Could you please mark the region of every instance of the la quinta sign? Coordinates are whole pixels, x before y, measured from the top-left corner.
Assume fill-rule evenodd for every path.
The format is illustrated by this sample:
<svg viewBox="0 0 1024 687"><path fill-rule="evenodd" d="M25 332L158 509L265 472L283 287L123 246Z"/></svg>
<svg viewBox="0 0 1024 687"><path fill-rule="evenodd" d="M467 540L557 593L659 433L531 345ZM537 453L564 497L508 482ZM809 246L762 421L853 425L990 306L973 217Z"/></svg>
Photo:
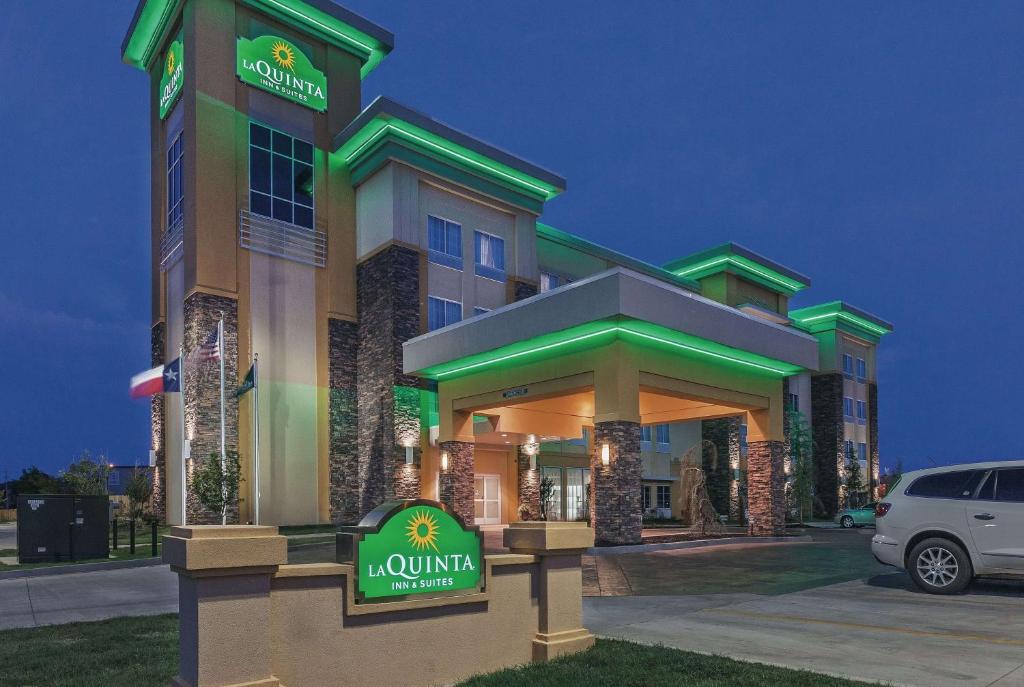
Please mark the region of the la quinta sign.
<svg viewBox="0 0 1024 687"><path fill-rule="evenodd" d="M164 119L171 110L182 90L184 75L183 44L180 39L171 43L166 54L159 84L158 96L159 100L159 119Z"/></svg>
<svg viewBox="0 0 1024 687"><path fill-rule="evenodd" d="M236 48L236 73L243 83L262 89L299 104L321 112L327 110L327 80L325 75L314 67L308 57L290 41L279 37L267 35L250 40L239 36Z"/></svg>
<svg viewBox="0 0 1024 687"><path fill-rule="evenodd" d="M426 500L410 500L385 503L367 515L358 527L342 528L338 535L338 562L352 562L356 575L356 597L360 600L423 594L443 595L448 592L471 589L479 591L482 581L482 544L478 529L474 527L468 528L442 503Z"/></svg>

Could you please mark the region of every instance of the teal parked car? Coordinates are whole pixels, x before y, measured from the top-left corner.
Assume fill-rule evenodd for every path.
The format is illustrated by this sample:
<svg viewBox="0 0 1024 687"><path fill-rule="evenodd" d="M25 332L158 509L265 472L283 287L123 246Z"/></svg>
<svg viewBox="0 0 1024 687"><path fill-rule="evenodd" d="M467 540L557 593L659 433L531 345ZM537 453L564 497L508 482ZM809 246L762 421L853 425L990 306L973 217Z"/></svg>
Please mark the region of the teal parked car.
<svg viewBox="0 0 1024 687"><path fill-rule="evenodd" d="M852 528L858 526L875 525L875 513L876 503L872 502L858 508L851 508L840 511L835 518L835 522L844 528Z"/></svg>

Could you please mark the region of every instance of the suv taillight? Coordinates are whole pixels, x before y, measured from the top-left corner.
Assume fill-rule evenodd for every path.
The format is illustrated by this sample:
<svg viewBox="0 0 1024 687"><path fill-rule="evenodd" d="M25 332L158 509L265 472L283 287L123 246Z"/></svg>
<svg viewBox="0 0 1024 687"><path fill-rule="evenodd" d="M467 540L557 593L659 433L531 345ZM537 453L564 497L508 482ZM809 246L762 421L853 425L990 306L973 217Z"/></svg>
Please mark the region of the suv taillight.
<svg viewBox="0 0 1024 687"><path fill-rule="evenodd" d="M875 517L878 518L884 517L889 511L892 505L893 504L885 502L881 502L876 504L875 511Z"/></svg>

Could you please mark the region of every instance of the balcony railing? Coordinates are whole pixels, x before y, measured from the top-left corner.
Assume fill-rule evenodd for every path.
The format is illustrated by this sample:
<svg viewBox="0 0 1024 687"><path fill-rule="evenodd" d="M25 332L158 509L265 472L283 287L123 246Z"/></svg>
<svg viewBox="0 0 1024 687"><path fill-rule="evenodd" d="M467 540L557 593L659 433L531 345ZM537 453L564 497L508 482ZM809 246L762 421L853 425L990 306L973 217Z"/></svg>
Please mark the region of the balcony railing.
<svg viewBox="0 0 1024 687"><path fill-rule="evenodd" d="M325 267L327 250L326 235L323 231L307 228L255 214L244 209L239 212L239 240L242 248L318 267Z"/></svg>
<svg viewBox="0 0 1024 687"><path fill-rule="evenodd" d="M160 271L165 272L183 256L183 219L179 219L175 224L171 226L161 240L160 251Z"/></svg>

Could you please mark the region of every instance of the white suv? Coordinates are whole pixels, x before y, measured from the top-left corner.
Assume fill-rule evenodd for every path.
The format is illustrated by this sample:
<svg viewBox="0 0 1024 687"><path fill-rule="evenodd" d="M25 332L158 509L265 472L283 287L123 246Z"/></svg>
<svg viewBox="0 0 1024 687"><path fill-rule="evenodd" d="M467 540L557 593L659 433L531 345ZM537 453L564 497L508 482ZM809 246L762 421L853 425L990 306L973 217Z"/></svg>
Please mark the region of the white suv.
<svg viewBox="0 0 1024 687"><path fill-rule="evenodd" d="M872 551L879 562L907 570L916 584L928 593L950 594L962 591L975 576L1001 576L1024 577L1024 461L1007 461L933 468L905 474L876 507L876 533L872 540Z"/></svg>

